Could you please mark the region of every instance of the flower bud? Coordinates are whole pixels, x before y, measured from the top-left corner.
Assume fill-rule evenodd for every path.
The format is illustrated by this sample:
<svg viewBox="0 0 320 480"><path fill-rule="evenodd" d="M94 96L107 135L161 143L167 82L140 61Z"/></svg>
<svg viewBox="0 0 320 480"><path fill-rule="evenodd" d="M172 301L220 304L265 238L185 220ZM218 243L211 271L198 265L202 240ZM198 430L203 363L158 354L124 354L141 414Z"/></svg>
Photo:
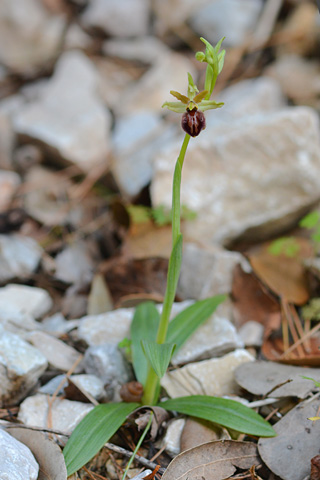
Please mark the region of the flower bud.
<svg viewBox="0 0 320 480"><path fill-rule="evenodd" d="M198 51L200 52L197 52L195 56L196 60L201 61L199 62L204 62L206 57L204 52Z"/></svg>

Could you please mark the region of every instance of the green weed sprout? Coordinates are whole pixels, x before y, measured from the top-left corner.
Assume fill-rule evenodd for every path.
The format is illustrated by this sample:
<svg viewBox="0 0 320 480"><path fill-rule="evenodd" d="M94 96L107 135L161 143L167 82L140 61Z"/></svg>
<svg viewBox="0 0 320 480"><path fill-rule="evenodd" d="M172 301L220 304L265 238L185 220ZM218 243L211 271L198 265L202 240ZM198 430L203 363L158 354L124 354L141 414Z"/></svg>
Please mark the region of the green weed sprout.
<svg viewBox="0 0 320 480"><path fill-rule="evenodd" d="M181 173L190 138L198 136L205 127L204 111L222 107L224 103L216 103L211 97L217 78L223 67L225 51L221 50L222 38L214 48L206 39L200 38L206 47L204 52L197 52L196 59L207 64L204 90L200 92L194 82L192 76L188 73L188 91L187 96L175 91L170 92L178 101L164 103L163 106L182 115L181 124L185 134L181 149L174 169L172 196L172 249L169 261L166 287L161 316L152 302L141 303L136 309L131 326L131 358L137 380L143 385L144 391L141 403L110 403L98 405L81 421L72 434L63 452L67 467L68 475L74 473L92 458L121 426L128 415L141 405L158 405L160 390L160 379L164 376L174 351L177 351L199 326L210 317L219 304L226 299L224 294L196 302L181 312L169 322L172 307L176 292L180 271L182 255L182 235L180 230L181 210L180 199ZM256 436L274 436L275 432L267 421L249 408L233 400L203 395L193 395L164 401L159 404L163 408L214 422L237 431ZM130 345L125 341L126 349Z"/></svg>

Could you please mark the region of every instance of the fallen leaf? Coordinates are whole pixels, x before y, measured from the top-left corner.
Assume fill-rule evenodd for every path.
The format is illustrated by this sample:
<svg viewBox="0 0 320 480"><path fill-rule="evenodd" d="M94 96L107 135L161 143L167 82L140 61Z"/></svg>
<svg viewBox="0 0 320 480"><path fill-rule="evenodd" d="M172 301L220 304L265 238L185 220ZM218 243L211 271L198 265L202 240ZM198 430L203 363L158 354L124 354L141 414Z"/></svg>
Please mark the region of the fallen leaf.
<svg viewBox="0 0 320 480"><path fill-rule="evenodd" d="M277 436L272 438L268 438L260 439L258 445L259 452L261 457L271 471L284 480L301 480L308 476L310 472L310 458L319 453L319 423L308 420L308 417L316 416L320 407L320 399L316 398L311 402L307 400L299 404L288 413L274 426Z"/></svg>
<svg viewBox="0 0 320 480"><path fill-rule="evenodd" d="M155 257L159 257L168 259L170 256L172 245L172 235L171 226L158 227L153 222L149 221L149 222L138 224L134 224L129 231L128 235L123 246L123 251L129 258L142 259Z"/></svg>
<svg viewBox="0 0 320 480"><path fill-rule="evenodd" d="M67 480L67 470L62 452L58 445L52 440L51 440L42 432L27 428L23 428L14 426L6 427L7 432L15 438L27 446L32 452L39 465L39 473L38 480Z"/></svg>
<svg viewBox="0 0 320 480"><path fill-rule="evenodd" d="M90 294L89 292L88 298L87 315L96 315L107 312L112 310L113 306L110 292L102 274L99 273L94 275L91 285Z"/></svg>
<svg viewBox="0 0 320 480"><path fill-rule="evenodd" d="M280 364L272 362L258 361L254 362L250 362L240 365L235 371L235 378L238 384L247 391L256 395L275 397L275 398L293 396L303 399L315 388L313 382L302 378L303 375L309 376L313 376L316 380L320 379L320 369L308 369L301 367Z"/></svg>
<svg viewBox="0 0 320 480"><path fill-rule="evenodd" d="M266 359L292 365L310 366L315 367L320 366L320 357L319 353L320 343L320 338L318 337L310 338L309 343L310 351L302 356L298 357L295 350L286 356L282 356L284 349L283 342L282 338L271 336L265 340L261 348L261 352Z"/></svg>
<svg viewBox="0 0 320 480"><path fill-rule="evenodd" d="M241 442L230 440L222 440L206 443L185 451L172 460L161 479L164 480L187 480L188 478L194 480L202 480L202 476L207 480L222 480L228 478L236 472L237 468L248 469L254 465L259 464L260 460L257 453L257 449L255 444L250 442Z"/></svg>
<svg viewBox="0 0 320 480"><path fill-rule="evenodd" d="M225 439L230 439L230 436L228 430L218 425L208 421L200 419L195 419L189 416L185 421L185 424L181 435L180 444L180 448L181 452L197 446L201 444L206 443L210 441L215 441Z"/></svg>
<svg viewBox="0 0 320 480"><path fill-rule="evenodd" d="M237 324L242 325L247 322L252 320L260 323L265 326L265 334L267 335L273 331L277 331L281 324L281 313L279 304L275 298L270 294L260 281L254 274L244 272L239 264L235 269L233 279L232 292L234 316Z"/></svg>
<svg viewBox="0 0 320 480"><path fill-rule="evenodd" d="M149 420L151 410L153 413L153 415L150 432L150 438L153 442L156 438L159 430L162 426L163 422L168 420L170 414L166 410L160 407L156 406L148 407L144 406L137 409L131 414L129 418L133 418L137 426L139 431L143 431L147 424Z"/></svg>
<svg viewBox="0 0 320 480"><path fill-rule="evenodd" d="M299 255L292 257L287 256L284 254L274 255L269 250L269 243L255 249L254 253L249 254L249 259L254 271L261 280L276 294L288 302L298 305L303 305L309 300L309 293L306 270L302 262L302 258L311 255L309 242L307 245L299 241L304 249L300 248Z"/></svg>

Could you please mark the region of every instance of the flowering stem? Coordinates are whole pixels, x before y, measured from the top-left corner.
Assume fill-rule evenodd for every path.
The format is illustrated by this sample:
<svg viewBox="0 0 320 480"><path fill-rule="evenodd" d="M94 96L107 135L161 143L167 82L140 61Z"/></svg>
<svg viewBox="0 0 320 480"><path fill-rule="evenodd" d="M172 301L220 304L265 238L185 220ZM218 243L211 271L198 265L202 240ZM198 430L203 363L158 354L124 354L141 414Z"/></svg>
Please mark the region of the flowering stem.
<svg viewBox="0 0 320 480"><path fill-rule="evenodd" d="M182 168L187 148L191 137L186 134L176 163L173 177L172 200L172 249L169 261L166 290L156 340L157 344L163 344L166 339L169 322L172 306L175 296L180 272L182 253L182 236L180 230L180 201L181 179ZM159 378L149 364L149 369L142 402L148 405L152 405L157 402L159 391Z"/></svg>

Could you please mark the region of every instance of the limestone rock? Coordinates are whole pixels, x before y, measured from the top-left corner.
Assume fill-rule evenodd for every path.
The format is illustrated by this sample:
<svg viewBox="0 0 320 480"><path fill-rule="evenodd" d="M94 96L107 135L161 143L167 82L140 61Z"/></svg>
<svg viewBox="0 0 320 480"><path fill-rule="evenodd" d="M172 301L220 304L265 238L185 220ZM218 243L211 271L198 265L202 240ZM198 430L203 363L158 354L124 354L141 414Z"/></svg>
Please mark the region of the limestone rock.
<svg viewBox="0 0 320 480"><path fill-rule="evenodd" d="M203 243L227 243L241 236L250 235L250 240L267 238L283 231L294 224L320 197L320 157L319 124L316 113L308 107L292 107L279 112L245 117L240 124L231 123L228 127L207 129L197 142L191 143L183 170L182 193L182 203L197 212L197 218L184 224L185 241L197 241L200 237ZM162 205L171 206L171 184L174 165L180 146L176 145L161 154L154 161L155 172L151 191L153 206Z"/></svg>
<svg viewBox="0 0 320 480"><path fill-rule="evenodd" d="M219 294L230 293L232 286L233 270L237 264L241 264L247 270L250 266L243 256L239 253L226 250L216 245L206 246L203 247L193 243L188 243L184 244L181 272L178 287L178 295L183 299L192 298L198 300Z"/></svg>
<svg viewBox="0 0 320 480"><path fill-rule="evenodd" d="M173 355L171 362L174 365L182 364L210 358L220 356L234 349L243 347L243 343L230 319L231 317L231 310L229 302L223 302L217 309L209 319L202 324L187 340L184 345L180 348L178 352ZM173 307L171 318L179 313L193 302L188 301L177 303Z"/></svg>
<svg viewBox="0 0 320 480"><path fill-rule="evenodd" d="M51 15L42 2L35 0L2 0L0 7L0 59L6 66L15 71L21 73L31 73L34 68L38 68L49 62L54 60L58 52L66 23L64 16Z"/></svg>
<svg viewBox="0 0 320 480"><path fill-rule="evenodd" d="M29 448L2 429L0 429L0 449L1 453L0 472L0 479L4 480L8 479L13 480L37 480L38 478L39 466Z"/></svg>
<svg viewBox="0 0 320 480"><path fill-rule="evenodd" d="M161 381L161 385L165 388L170 397L175 398L188 395L198 395L196 394L218 396L237 394L239 389L234 377L234 371L240 364L254 360L254 357L245 350L239 349L220 358L215 358L201 362L191 363L179 369L167 372Z"/></svg>
<svg viewBox="0 0 320 480"><path fill-rule="evenodd" d="M68 246L56 256L55 261L56 267L55 278L56 278L66 283L81 285L85 285L90 283L93 275L94 263L90 255L89 248L85 242L78 242Z"/></svg>
<svg viewBox="0 0 320 480"><path fill-rule="evenodd" d="M25 339L28 332L38 329L42 329L42 324L34 320L33 316L28 313L21 311L21 309L13 303L9 303L3 298L0 302L0 323L5 329L5 330L16 334Z"/></svg>
<svg viewBox="0 0 320 480"><path fill-rule="evenodd" d="M227 36L223 45L230 46L237 46L243 43L248 35L253 32L263 7L263 0L243 0L240 2L237 0L215 0L202 7L197 8L190 19L190 23L192 27L197 33L205 38L213 44L217 43L223 36Z"/></svg>
<svg viewBox="0 0 320 480"><path fill-rule="evenodd" d="M76 375L73 375L70 377L73 383L77 386L82 390L88 393L97 400L103 400L105 396L104 386L102 380L95 375L89 374L80 374Z"/></svg>
<svg viewBox="0 0 320 480"><path fill-rule="evenodd" d="M52 367L66 372L69 371L74 364L82 358L81 354L72 347L66 344L62 341L44 332L34 331L28 335L28 341L36 347L44 356ZM83 369L78 365L75 370L75 372L79 372Z"/></svg>
<svg viewBox="0 0 320 480"><path fill-rule="evenodd" d="M10 121L8 117L5 113L1 111L0 114L0 168L12 168L12 155L14 144L15 137L13 129Z"/></svg>
<svg viewBox="0 0 320 480"><path fill-rule="evenodd" d="M9 284L0 289L0 306L2 303L9 304L13 304L22 312L28 314L37 319L41 317L49 311L53 303L51 298L46 290L40 288L14 284Z"/></svg>
<svg viewBox="0 0 320 480"><path fill-rule="evenodd" d="M165 435L162 441L162 446L164 446L167 453L172 457L174 457L180 453L180 443L181 435L185 425L186 421L183 417L179 419L175 419L170 422L167 427Z"/></svg>
<svg viewBox="0 0 320 480"><path fill-rule="evenodd" d="M172 128L168 128L161 120L157 114L145 111L130 114L119 119L116 125L113 138L114 150L114 158L112 170L118 185L125 194L131 196L137 195L151 180L153 171L153 160L156 154L162 146L172 139Z"/></svg>
<svg viewBox="0 0 320 480"><path fill-rule="evenodd" d="M92 0L82 16L82 22L87 27L99 28L108 35L123 37L142 36L147 33L149 18L149 4L148 0L116 0Z"/></svg>
<svg viewBox="0 0 320 480"><path fill-rule="evenodd" d="M243 342L246 347L261 347L263 342L264 326L260 323L252 320L243 324L239 329L238 333Z"/></svg>
<svg viewBox="0 0 320 480"><path fill-rule="evenodd" d="M14 278L23 278L27 277L36 270L40 261L42 254L42 250L35 240L31 238L16 234L9 235L0 235L0 282L3 283Z"/></svg>
<svg viewBox="0 0 320 480"><path fill-rule="evenodd" d="M79 402L57 398L52 402L51 411L51 428L67 433L71 433L77 425L93 407L92 405ZM44 428L48 428L48 422L49 400L47 395L37 394L27 398L21 403L18 418L21 421L26 425L35 426Z"/></svg>
<svg viewBox="0 0 320 480"><path fill-rule="evenodd" d="M0 399L0 406L16 404L27 395L30 390L35 386L39 378L45 370L47 366L47 362L45 358L39 351L17 336L4 330L0 324L0 382L1 386Z"/></svg>
<svg viewBox="0 0 320 480"><path fill-rule="evenodd" d="M87 171L96 165L106 161L109 151L108 136L111 123L111 117L109 112L100 102L97 94L99 78L94 66L86 56L79 51L70 51L64 53L60 58L56 66L55 73L44 90L39 100L27 105L14 115L13 124L16 132L42 142L50 149L68 162L73 162L82 169Z"/></svg>

